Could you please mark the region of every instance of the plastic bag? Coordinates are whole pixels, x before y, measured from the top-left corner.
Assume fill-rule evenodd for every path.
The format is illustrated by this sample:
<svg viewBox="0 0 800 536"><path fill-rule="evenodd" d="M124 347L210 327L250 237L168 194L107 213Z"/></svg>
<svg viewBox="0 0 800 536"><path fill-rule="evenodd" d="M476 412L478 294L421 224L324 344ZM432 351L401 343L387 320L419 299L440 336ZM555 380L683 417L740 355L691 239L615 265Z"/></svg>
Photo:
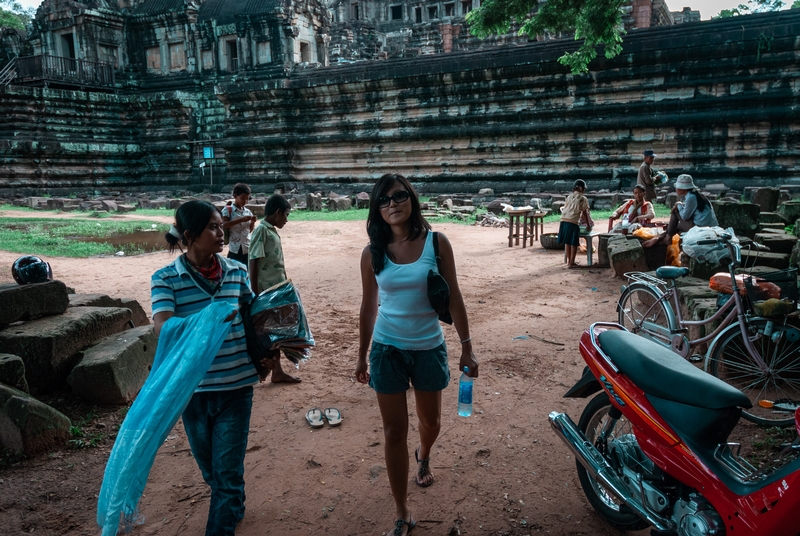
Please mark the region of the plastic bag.
<svg viewBox="0 0 800 536"><path fill-rule="evenodd" d="M711 289L724 294L732 294L733 292L731 278L729 273L722 273L722 272L713 275L710 279L709 286ZM750 276L744 274L736 275L737 286L740 295L745 296L747 293L745 285L745 278L750 277Z"/></svg>
<svg viewBox="0 0 800 536"><path fill-rule="evenodd" d="M717 264L724 258L729 257L729 250L725 247L720 248L717 244L705 245L699 245L698 242L708 240L716 239L723 234L729 234L731 243L739 244L739 241L731 227L726 230L719 227L694 227L682 235L682 248L685 253L691 257L701 262L707 262Z"/></svg>
<svg viewBox="0 0 800 536"><path fill-rule="evenodd" d="M223 322L235 309L230 303L217 302L186 318L172 317L162 325L152 370L121 426L106 467L98 502L97 520L104 536L116 536L121 520L128 533L137 517L138 504L158 449L174 426L221 347L230 329L230 323Z"/></svg>
<svg viewBox="0 0 800 536"><path fill-rule="evenodd" d="M310 358L309 348L315 346L315 344L298 291L291 281L287 280L262 292L249 304L249 320L245 316L245 330L247 338L248 351L255 362L275 350L283 350L286 357L296 365Z"/></svg>
<svg viewBox="0 0 800 536"><path fill-rule="evenodd" d="M632 231L632 235L638 238L646 240L654 238L660 235L657 228L647 228L641 226Z"/></svg>
<svg viewBox="0 0 800 536"><path fill-rule="evenodd" d="M667 265L681 267L680 254L680 237L677 235L673 235L672 243L668 245L666 250L665 261Z"/></svg>

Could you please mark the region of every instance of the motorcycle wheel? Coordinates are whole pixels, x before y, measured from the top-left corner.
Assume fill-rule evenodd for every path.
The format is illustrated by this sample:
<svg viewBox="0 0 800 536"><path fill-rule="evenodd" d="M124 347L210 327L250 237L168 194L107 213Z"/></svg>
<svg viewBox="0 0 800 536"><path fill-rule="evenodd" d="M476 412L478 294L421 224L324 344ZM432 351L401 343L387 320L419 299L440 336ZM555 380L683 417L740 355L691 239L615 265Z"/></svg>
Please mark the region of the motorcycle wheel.
<svg viewBox="0 0 800 536"><path fill-rule="evenodd" d="M642 530L650 525L647 521L630 511L621 507L622 503L617 499L589 474L580 462L576 462L577 470L580 483L589 502L596 512L610 525L620 530L627 531ZM599 444L599 437L609 418L608 414L612 404L605 393L601 393L590 401L582 413L578 426L588 441L595 445L606 457L607 453L606 445ZM631 425L623 415L616 423L608 441L621 436L634 433Z"/></svg>
<svg viewBox="0 0 800 536"><path fill-rule="evenodd" d="M706 367L708 372L732 386L742 391L751 401L754 407L743 411L744 418L758 424L766 426L791 426L794 422L794 407L800 402L800 331L796 327L775 325L772 330L772 336L765 336L764 332L767 322L764 318L749 321L749 333L754 347L759 353L768 367L768 371L762 371L750 355L746 347L738 323L733 324L722 333L718 342L712 349ZM788 401L789 406L783 409L765 408L759 405L759 400Z"/></svg>
<svg viewBox="0 0 800 536"><path fill-rule="evenodd" d="M671 348L672 335L671 330L675 329L672 311L666 308L670 306L666 300L658 300L662 296L650 286L641 284L634 284L627 288L620 297L617 308L619 323L629 331L633 333L649 339L667 348Z"/></svg>

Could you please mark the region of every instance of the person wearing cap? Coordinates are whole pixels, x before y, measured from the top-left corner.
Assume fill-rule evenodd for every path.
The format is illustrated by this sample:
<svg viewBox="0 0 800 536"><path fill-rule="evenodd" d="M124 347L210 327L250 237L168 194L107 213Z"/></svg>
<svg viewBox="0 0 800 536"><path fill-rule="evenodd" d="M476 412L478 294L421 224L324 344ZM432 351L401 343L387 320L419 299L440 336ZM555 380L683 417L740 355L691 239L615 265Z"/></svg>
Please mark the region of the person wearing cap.
<svg viewBox="0 0 800 536"><path fill-rule="evenodd" d="M677 195L683 198L682 202L676 203L671 210L670 220L665 233L641 244L645 247L650 247L659 243L671 243L672 237L679 232L684 232L696 226L718 226L718 222L710 201L697 190L691 175L682 174L677 177L675 185Z"/></svg>
<svg viewBox="0 0 800 536"><path fill-rule="evenodd" d="M645 187L637 183L633 189L633 199L627 201L620 206L609 218L608 230L611 232L614 226L613 221L622 219L626 214L631 227L630 232L641 226L649 224L655 215L652 203L645 200Z"/></svg>
<svg viewBox="0 0 800 536"><path fill-rule="evenodd" d="M637 184L645 188L645 200L651 202L656 198L656 191L655 187L656 183L656 171L651 167L656 156L655 152L651 149L644 150L644 160L639 169L637 179Z"/></svg>

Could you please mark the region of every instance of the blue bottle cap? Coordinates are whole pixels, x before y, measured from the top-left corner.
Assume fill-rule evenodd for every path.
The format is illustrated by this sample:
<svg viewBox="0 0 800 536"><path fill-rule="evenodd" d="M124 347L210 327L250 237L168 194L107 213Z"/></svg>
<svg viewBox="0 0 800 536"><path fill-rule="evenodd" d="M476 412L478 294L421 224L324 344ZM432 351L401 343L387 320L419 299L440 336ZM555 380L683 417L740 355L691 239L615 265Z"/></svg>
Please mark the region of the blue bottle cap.
<svg viewBox="0 0 800 536"><path fill-rule="evenodd" d="M463 369L464 374L469 372L469 369L466 365Z"/></svg>

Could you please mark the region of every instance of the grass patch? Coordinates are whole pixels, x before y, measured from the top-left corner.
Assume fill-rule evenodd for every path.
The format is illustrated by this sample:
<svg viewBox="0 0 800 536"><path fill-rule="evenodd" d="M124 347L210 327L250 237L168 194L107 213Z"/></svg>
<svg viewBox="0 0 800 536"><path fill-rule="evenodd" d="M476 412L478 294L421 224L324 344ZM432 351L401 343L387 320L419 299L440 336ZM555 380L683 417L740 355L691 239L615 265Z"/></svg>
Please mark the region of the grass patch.
<svg viewBox="0 0 800 536"><path fill-rule="evenodd" d="M16 253L41 255L45 256L84 257L99 255L112 255L121 249L127 255L141 254L144 250L135 243L114 245L110 242L112 237L140 232L151 231L154 224L156 231L161 237L168 229L168 225L145 221L97 221L78 219L61 220L30 218L0 218L0 241L3 250ZM81 241L82 238L96 239L98 241ZM108 243L102 239L109 239Z"/></svg>

